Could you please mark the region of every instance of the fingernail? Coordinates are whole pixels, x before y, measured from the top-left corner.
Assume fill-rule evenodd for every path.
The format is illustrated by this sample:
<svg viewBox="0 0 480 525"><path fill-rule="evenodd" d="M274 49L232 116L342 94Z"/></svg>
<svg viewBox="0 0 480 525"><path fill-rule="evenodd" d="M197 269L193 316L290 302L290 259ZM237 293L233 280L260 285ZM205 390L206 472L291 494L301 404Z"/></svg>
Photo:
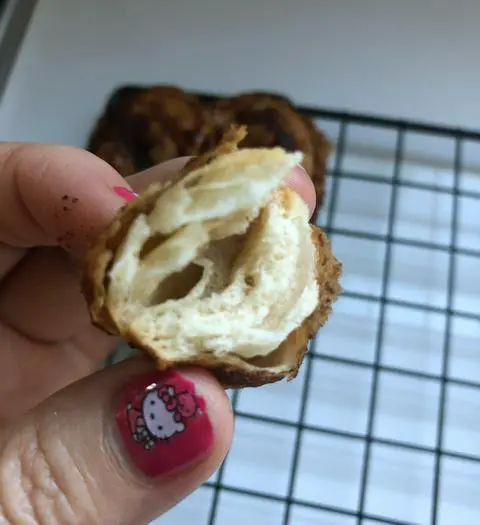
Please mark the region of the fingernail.
<svg viewBox="0 0 480 525"><path fill-rule="evenodd" d="M115 193L128 202L133 200L139 195L126 187L119 186L115 186L113 189Z"/></svg>
<svg viewBox="0 0 480 525"><path fill-rule="evenodd" d="M196 392L194 383L176 370L170 370L165 372L156 372L141 376L134 380L124 388L116 415L116 422L127 451L135 465L147 476L154 477L165 475L185 468L209 455L214 443L214 431L207 412L206 401Z"/></svg>
<svg viewBox="0 0 480 525"><path fill-rule="evenodd" d="M287 175L284 181L284 184L289 185L293 182L294 184L300 181L306 180L310 180L308 173L302 165L296 164L290 171Z"/></svg>
<svg viewBox="0 0 480 525"><path fill-rule="evenodd" d="M308 206L311 215L312 215L316 206L316 194L315 187L311 178L303 166L298 164L292 168L292 169L286 177L283 185L288 186L299 194Z"/></svg>
<svg viewBox="0 0 480 525"><path fill-rule="evenodd" d="M308 174L305 168L300 164L296 164L293 169L293 172L295 172L298 174L307 175L308 177Z"/></svg>

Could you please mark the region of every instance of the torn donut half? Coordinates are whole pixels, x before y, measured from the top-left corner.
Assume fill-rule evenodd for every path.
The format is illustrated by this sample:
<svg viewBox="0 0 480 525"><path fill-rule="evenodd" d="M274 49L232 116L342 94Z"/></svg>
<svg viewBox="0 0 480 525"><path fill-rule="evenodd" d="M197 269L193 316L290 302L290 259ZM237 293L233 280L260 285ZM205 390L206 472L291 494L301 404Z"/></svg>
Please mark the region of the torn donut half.
<svg viewBox="0 0 480 525"><path fill-rule="evenodd" d="M243 149L237 147L246 135L245 127L232 127L213 151L191 160L177 178L163 184L154 184L120 210L113 221L88 250L82 280L82 286L93 324L109 333L120 336L153 357L159 369L185 365L196 365L208 368L226 388L257 386L296 376L305 356L310 339L327 320L334 302L340 293L341 264L332 252L330 244L323 230L309 223L309 209L298 194L284 185L285 178L293 167L302 161L302 152L290 153L279 147Z"/></svg>

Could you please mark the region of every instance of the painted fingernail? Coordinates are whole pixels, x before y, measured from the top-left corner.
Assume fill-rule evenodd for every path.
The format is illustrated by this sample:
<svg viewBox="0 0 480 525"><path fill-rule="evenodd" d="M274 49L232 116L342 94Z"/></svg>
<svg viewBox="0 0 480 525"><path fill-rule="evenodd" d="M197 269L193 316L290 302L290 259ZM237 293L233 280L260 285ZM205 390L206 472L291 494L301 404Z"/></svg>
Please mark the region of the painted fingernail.
<svg viewBox="0 0 480 525"><path fill-rule="evenodd" d="M214 443L214 431L207 412L206 401L196 392L194 383L176 370L171 370L164 372L156 372L139 377L125 387L116 413L116 422L128 453L135 464L144 474L150 477L162 476L185 468L209 455Z"/></svg>
<svg viewBox="0 0 480 525"><path fill-rule="evenodd" d="M138 194L129 189L125 187L119 186L115 186L113 189L115 193L128 202L134 200L137 196L138 198Z"/></svg>

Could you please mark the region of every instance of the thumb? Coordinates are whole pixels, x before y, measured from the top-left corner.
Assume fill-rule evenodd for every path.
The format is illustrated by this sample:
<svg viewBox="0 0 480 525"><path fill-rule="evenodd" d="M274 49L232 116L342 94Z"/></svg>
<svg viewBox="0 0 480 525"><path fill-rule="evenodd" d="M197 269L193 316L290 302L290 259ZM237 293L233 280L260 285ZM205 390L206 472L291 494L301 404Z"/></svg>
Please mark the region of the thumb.
<svg viewBox="0 0 480 525"><path fill-rule="evenodd" d="M65 523L83 525L144 525L169 510L210 477L222 462L231 444L233 425L233 417L229 400L221 386L208 373L195 369L155 372L150 361L141 356L128 359L101 371L57 393L25 416L0 432L0 522L59 525Z"/></svg>

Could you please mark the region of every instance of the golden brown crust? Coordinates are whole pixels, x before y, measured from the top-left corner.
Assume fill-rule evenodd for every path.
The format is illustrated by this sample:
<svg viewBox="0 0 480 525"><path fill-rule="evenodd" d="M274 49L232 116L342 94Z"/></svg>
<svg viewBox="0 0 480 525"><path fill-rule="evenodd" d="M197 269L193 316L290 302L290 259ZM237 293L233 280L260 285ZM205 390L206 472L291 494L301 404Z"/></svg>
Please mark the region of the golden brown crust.
<svg viewBox="0 0 480 525"><path fill-rule="evenodd" d="M168 85L144 88L138 87L129 87L118 90L111 96L109 102L91 134L87 149L113 166L124 177L176 157L197 155L210 127L210 118L197 97L177 87Z"/></svg>
<svg viewBox="0 0 480 525"><path fill-rule="evenodd" d="M106 292L108 284L105 278L108 268L128 229L136 215L140 212L148 213L153 207L159 195L167 186L153 185L135 200L124 207L111 224L90 249L87 255L83 274L82 285L93 323L98 327L112 334L119 335L124 338L137 348L151 355L155 361L158 369L164 369L174 366L196 365L209 369L225 388L255 387L285 379L291 380L296 376L305 356L309 340L327 320L333 303L341 291L339 281L341 270L341 264L334 256L325 233L318 227L310 225L316 253L316 278L319 285L319 293L318 304L314 312L269 356L246 361L236 356L227 356L221 363L210 355L178 358L174 360L167 360L156 353L154 348L146 346L139 335L127 328L122 334L116 327L105 304ZM246 130L242 127L232 127L215 149L191 160L185 167L182 176L197 168L209 163L218 156L235 150L245 137ZM281 359L288 354L289 360ZM285 362L292 364L285 367Z"/></svg>

